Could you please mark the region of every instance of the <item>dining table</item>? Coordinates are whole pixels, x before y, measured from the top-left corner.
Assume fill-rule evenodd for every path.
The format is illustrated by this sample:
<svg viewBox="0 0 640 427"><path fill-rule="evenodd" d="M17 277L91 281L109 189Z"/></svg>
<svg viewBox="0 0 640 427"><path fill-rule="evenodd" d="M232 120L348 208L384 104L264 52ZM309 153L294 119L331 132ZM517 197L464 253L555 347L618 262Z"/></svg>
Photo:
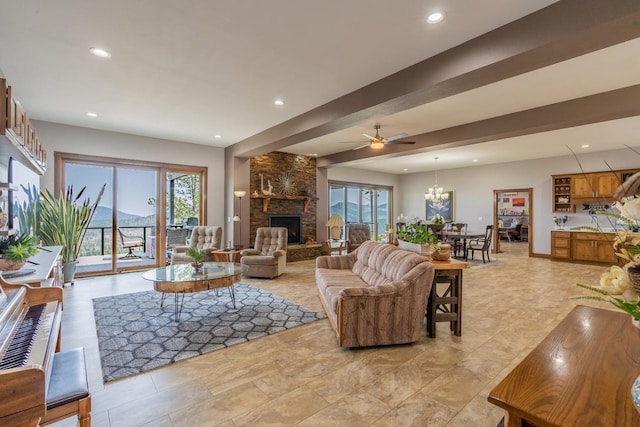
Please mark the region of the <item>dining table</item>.
<svg viewBox="0 0 640 427"><path fill-rule="evenodd" d="M442 236L443 241L451 243L454 249L452 255L454 258L467 260L467 249L468 241L484 238L486 233L463 232L447 231L443 231Z"/></svg>

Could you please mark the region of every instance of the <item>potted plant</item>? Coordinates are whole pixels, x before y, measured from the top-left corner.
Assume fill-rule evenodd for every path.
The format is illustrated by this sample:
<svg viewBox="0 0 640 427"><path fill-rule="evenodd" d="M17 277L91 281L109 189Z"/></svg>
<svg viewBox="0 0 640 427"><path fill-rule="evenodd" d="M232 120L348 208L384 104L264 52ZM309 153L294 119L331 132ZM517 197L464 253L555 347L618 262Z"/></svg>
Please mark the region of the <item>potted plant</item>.
<svg viewBox="0 0 640 427"><path fill-rule="evenodd" d="M32 238L26 232L19 235L12 235L0 240L0 271L6 271L17 270L23 267L27 260L31 256L36 255L38 251L37 246Z"/></svg>
<svg viewBox="0 0 640 427"><path fill-rule="evenodd" d="M64 282L69 282L73 280L77 260L86 231L104 191L106 186L104 184L93 204L87 197L80 204L80 199L86 188L84 186L76 196L72 186L68 187L63 195L57 197L47 190L40 192L40 208L38 230L38 236L44 245L51 246L63 246L61 253L63 268Z"/></svg>
<svg viewBox="0 0 640 427"><path fill-rule="evenodd" d="M432 247L438 240L437 236L429 230L428 226L420 220L411 222L402 227L397 234L399 248L416 252L430 257L432 252Z"/></svg>
<svg viewBox="0 0 640 427"><path fill-rule="evenodd" d="M193 259L193 261L192 265L196 270L197 271L202 267L204 259L205 259L205 251L197 248L195 247L191 247L187 249L186 254Z"/></svg>

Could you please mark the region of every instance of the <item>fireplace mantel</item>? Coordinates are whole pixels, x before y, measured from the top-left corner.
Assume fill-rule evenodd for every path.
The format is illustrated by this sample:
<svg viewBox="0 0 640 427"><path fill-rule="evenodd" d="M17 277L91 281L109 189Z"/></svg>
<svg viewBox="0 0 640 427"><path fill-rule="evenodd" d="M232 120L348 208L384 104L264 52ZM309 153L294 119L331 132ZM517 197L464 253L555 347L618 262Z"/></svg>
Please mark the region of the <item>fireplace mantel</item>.
<svg viewBox="0 0 640 427"><path fill-rule="evenodd" d="M303 211L304 213L308 212L309 205L312 200L318 200L318 198L305 196L292 196L270 195L250 195L251 199L263 199L263 207L262 211L267 213L271 199L280 200L290 200L294 201L299 200L304 202Z"/></svg>

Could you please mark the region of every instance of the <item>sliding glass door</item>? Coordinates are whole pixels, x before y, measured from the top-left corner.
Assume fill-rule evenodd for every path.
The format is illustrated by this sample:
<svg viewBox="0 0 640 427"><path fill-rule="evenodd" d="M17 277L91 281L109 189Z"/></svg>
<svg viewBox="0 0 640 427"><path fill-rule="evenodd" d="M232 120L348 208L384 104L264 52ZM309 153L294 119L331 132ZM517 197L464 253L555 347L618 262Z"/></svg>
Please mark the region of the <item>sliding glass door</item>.
<svg viewBox="0 0 640 427"><path fill-rule="evenodd" d="M157 165L68 154L56 154L56 171L62 172L56 176L56 186L61 189L72 186L76 194L84 188L81 200L88 196L93 203L103 185L105 190L85 236L81 249L77 271L78 276L148 268L164 265L170 260L172 246L187 244L191 229L195 226L203 223L202 219L206 217L203 207L206 168L196 167ZM179 236L172 230L180 230Z"/></svg>

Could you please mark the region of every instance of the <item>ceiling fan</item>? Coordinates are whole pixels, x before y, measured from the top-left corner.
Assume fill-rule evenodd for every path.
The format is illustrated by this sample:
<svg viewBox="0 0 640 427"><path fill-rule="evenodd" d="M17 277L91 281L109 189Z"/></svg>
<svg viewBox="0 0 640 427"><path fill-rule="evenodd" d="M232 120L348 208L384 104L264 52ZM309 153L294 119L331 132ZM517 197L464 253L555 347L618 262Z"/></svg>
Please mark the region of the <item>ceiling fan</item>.
<svg viewBox="0 0 640 427"><path fill-rule="evenodd" d="M387 138L383 137L379 135L380 124L377 124L373 127L376 131L375 136L372 136L366 133L361 134L369 139L369 143L355 148L352 150L362 149L360 148L369 147L376 150L381 149L387 144L416 144L412 141L397 141L409 135L404 133L397 134Z"/></svg>

